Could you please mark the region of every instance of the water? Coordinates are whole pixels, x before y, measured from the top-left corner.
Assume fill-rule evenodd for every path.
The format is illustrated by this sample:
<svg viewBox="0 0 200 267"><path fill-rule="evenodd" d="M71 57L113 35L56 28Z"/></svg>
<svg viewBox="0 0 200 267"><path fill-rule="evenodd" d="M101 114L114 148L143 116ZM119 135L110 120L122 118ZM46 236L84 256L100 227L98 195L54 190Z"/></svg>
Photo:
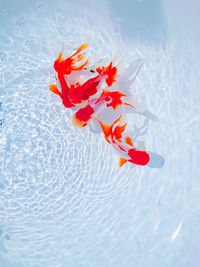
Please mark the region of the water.
<svg viewBox="0 0 200 267"><path fill-rule="evenodd" d="M199 1L193 1L193 5L178 0L165 2L152 1L127 1L125 5L120 1L111 2L67 1L20 1L0 2L0 162L0 267L79 266L152 266L200 267L199 256L200 221L199 200L199 174L197 166L200 154L199 129L200 122L199 115L199 58L200 54L198 21ZM86 129L82 130L74 129L71 124L72 112L64 108L57 96L49 92L48 85L54 81L53 61L61 50L69 54L83 42L90 42L89 55L92 64L102 58L109 60L120 51L125 51L125 58L142 58L145 64L134 82L133 94L146 108L159 117L159 123L150 122L146 133L138 139L144 140L147 148L163 156L166 164L160 169L127 165L119 169L117 165L118 157L100 134L95 134ZM129 119L134 127L135 117L131 113Z"/></svg>

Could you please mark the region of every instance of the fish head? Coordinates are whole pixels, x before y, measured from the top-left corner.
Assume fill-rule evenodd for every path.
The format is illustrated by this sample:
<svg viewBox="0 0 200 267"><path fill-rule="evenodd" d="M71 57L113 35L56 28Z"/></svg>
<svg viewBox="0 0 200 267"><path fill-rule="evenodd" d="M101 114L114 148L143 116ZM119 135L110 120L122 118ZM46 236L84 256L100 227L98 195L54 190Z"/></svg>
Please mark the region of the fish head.
<svg viewBox="0 0 200 267"><path fill-rule="evenodd" d="M128 154L128 155L130 158L128 161L133 163L137 165L143 165L141 166L147 165L150 160L150 156L149 155L146 151L142 150L137 150L139 149L131 148L133 149L129 149Z"/></svg>

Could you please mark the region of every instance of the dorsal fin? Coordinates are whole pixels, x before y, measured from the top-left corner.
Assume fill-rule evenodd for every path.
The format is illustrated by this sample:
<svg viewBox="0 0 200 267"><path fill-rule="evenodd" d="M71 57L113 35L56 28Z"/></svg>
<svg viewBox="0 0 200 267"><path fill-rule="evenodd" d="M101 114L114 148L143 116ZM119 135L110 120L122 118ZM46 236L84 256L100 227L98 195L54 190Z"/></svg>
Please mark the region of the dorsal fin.
<svg viewBox="0 0 200 267"><path fill-rule="evenodd" d="M128 160L121 157L119 161L119 167L122 167Z"/></svg>
<svg viewBox="0 0 200 267"><path fill-rule="evenodd" d="M133 146L133 144L131 138L128 136L126 136L125 139L125 143L129 144L129 145Z"/></svg>
<svg viewBox="0 0 200 267"><path fill-rule="evenodd" d="M64 57L63 59L62 54L60 51L57 61L58 60L59 63L63 61L64 61Z"/></svg>

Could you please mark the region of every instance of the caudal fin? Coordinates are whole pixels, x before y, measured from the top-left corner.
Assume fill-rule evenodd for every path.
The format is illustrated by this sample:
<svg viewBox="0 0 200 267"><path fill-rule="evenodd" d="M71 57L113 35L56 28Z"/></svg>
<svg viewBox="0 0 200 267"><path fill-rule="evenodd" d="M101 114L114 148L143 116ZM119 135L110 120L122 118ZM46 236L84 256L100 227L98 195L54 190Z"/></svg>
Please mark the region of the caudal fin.
<svg viewBox="0 0 200 267"><path fill-rule="evenodd" d="M117 125L114 130L113 132L113 136L114 136L116 140L121 140L124 130L125 131L127 124L126 122L124 125Z"/></svg>
<svg viewBox="0 0 200 267"><path fill-rule="evenodd" d="M111 133L111 127L113 126L104 124L97 118L98 121L103 131L104 135L105 138L108 143L111 143L109 139L108 138Z"/></svg>
<svg viewBox="0 0 200 267"><path fill-rule="evenodd" d="M71 57L73 57L80 53L80 52L85 49L90 45L86 43L84 44L82 44L77 50L74 54L73 53ZM79 56L80 56L80 55L79 54Z"/></svg>
<svg viewBox="0 0 200 267"><path fill-rule="evenodd" d="M116 65L115 67L112 66L112 62L106 67L104 67L104 66L96 68L96 71L100 74L106 74L108 76L105 81L106 81L106 82L109 87L113 85L112 84L116 81L117 76L118 77L117 73L117 69Z"/></svg>
<svg viewBox="0 0 200 267"><path fill-rule="evenodd" d="M85 43L86 44L81 45L77 50L70 58L72 60L72 64L71 69L74 70L81 70L87 66L88 62L88 60L86 60L82 65L76 66L74 66L72 65L83 60L84 58L85 60L85 56L86 52L84 52L81 54L79 53L83 50L87 48L89 44Z"/></svg>
<svg viewBox="0 0 200 267"><path fill-rule="evenodd" d="M96 100L96 104L101 101L102 101L102 100L106 102L107 107L111 107L115 110L121 105L123 104L122 97L126 97L127 96L119 91L111 92L112 91L103 90L102 94L101 95L97 101Z"/></svg>

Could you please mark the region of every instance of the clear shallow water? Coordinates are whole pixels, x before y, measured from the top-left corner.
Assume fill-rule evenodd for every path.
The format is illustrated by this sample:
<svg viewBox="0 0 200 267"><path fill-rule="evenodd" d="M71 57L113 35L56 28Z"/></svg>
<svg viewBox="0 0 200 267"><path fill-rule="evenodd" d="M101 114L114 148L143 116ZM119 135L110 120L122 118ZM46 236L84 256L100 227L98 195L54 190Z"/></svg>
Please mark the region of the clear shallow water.
<svg viewBox="0 0 200 267"><path fill-rule="evenodd" d="M200 266L198 244L200 236L199 187L199 176L197 165L200 154L199 129L199 104L200 94L198 88L199 52L199 31L195 21L196 11L199 7L197 1L195 7L183 6L179 0L162 5L153 0L151 5L143 1L133 1L131 6L127 1L127 11L119 0L115 3L81 4L80 0L73 3L30 1L11 2L7 4L1 2L0 77L0 155L0 266L150 266ZM147 133L138 139L144 140L148 149L162 155L165 159L165 166L161 169L144 168L127 165L120 169L117 167L118 157L100 135L91 133L88 128L82 131L73 128L71 124L72 112L63 108L58 98L50 93L47 86L54 81L53 61L61 49L69 53L83 42L90 42L89 55L92 62L104 58L110 59L120 50L127 52L127 58L143 58L145 64L134 83L133 90L135 97L161 119L159 123L150 122ZM130 115L129 120L133 123L134 116Z"/></svg>

